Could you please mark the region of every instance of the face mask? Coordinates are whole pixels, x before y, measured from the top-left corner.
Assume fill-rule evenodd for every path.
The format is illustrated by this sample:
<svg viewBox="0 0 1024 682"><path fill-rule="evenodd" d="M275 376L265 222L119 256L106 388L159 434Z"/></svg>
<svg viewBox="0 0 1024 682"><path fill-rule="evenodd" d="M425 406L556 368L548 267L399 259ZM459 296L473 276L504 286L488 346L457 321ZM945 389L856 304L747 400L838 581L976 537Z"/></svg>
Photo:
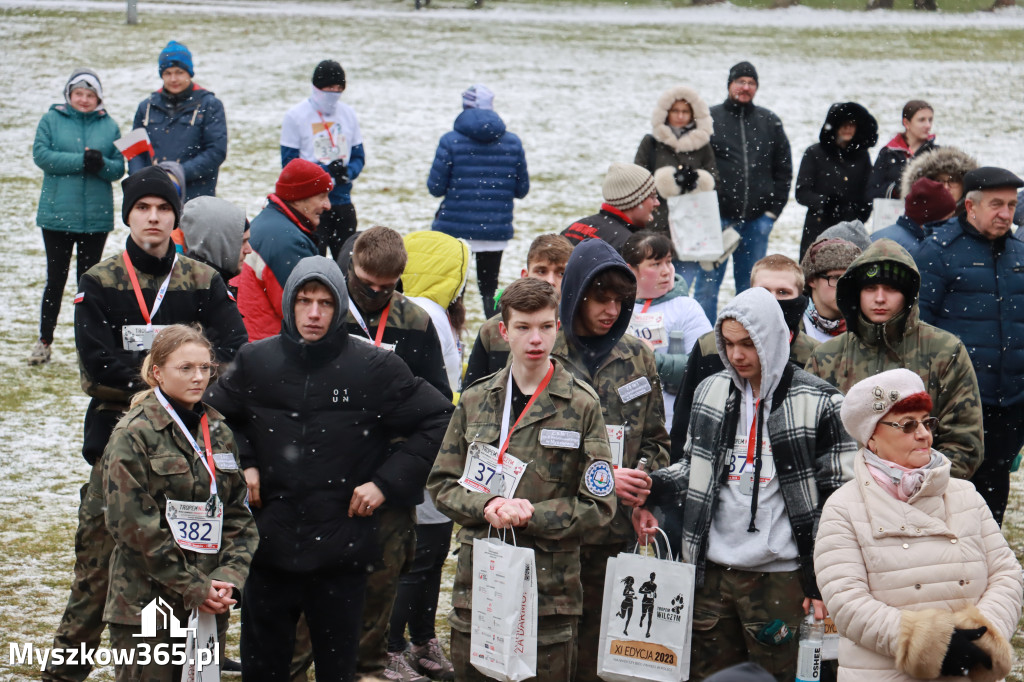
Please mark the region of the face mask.
<svg viewBox="0 0 1024 682"><path fill-rule="evenodd" d="M374 313L380 311L388 304L394 291L394 287L380 291L376 291L356 276L351 265L348 269L348 286L349 294L360 310L369 313Z"/></svg>
<svg viewBox="0 0 1024 682"><path fill-rule="evenodd" d="M794 299L782 300L777 300L782 309L788 330L797 331L799 327L802 317L807 308L808 303L808 299L805 295L800 295Z"/></svg>
<svg viewBox="0 0 1024 682"><path fill-rule="evenodd" d="M311 98L315 108L321 113L332 114L342 93L338 92L327 92L319 89L314 86L312 90Z"/></svg>

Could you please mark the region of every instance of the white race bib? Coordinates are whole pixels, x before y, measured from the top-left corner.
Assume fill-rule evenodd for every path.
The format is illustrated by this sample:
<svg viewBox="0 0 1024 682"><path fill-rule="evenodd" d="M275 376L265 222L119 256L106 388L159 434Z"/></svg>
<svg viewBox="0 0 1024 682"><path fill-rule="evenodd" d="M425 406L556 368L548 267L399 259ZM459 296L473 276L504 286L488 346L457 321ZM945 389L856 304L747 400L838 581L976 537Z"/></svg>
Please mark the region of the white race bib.
<svg viewBox="0 0 1024 682"><path fill-rule="evenodd" d="M325 124L313 124L314 130L320 129L312 137L314 155L321 164L326 165L336 160L341 160L347 164L347 141L341 130L341 126L336 122L329 122ZM330 126L330 135L327 130L325 126Z"/></svg>
<svg viewBox="0 0 1024 682"><path fill-rule="evenodd" d="M634 312L628 327L628 333L640 339L648 342L655 348L667 345L668 337L664 322L664 314L660 312Z"/></svg>
<svg viewBox="0 0 1024 682"><path fill-rule="evenodd" d="M168 325L152 325L148 326L144 325L122 325L122 331L123 349L131 351L149 351L152 346L153 340L157 332L165 328Z"/></svg>
<svg viewBox="0 0 1024 682"><path fill-rule="evenodd" d="M625 425L618 425L616 426L606 426L607 433L611 454L612 464L613 468L621 467L624 448Z"/></svg>
<svg viewBox="0 0 1024 682"><path fill-rule="evenodd" d="M755 462L747 463L747 437L736 437L729 469L728 484L743 487L744 479L752 484ZM770 442L765 438L762 445L760 479L760 488L764 489L776 475L775 463ZM753 492L743 490L744 494L749 494Z"/></svg>
<svg viewBox="0 0 1024 682"><path fill-rule="evenodd" d="M206 554L214 554L219 553L223 520L223 504L214 496L211 501L197 502L166 500L165 517L176 543L184 550Z"/></svg>
<svg viewBox="0 0 1024 682"><path fill-rule="evenodd" d="M506 451L504 455L504 466L498 465L498 449L491 445L479 442L474 442L469 445L463 477L458 482L470 491L502 496L508 499L512 498L525 471L526 464Z"/></svg>

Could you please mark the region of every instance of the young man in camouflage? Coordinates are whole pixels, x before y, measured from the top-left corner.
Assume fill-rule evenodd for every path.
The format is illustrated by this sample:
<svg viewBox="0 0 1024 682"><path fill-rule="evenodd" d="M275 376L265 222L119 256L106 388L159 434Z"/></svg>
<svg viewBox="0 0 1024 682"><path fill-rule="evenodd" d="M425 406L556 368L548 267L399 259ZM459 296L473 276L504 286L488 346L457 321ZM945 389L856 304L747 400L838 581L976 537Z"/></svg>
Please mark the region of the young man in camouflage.
<svg viewBox="0 0 1024 682"><path fill-rule="evenodd" d="M645 500L650 479L639 467L640 459L645 459L647 472L668 465L668 436L664 423L664 406L654 354L646 344L626 332L633 310L636 291L635 277L620 254L606 241L594 238L576 246L566 266L560 310L563 323L551 354L576 378L589 384L599 396L615 467L615 489L621 507L609 527L587 535L581 554L583 567L582 580L586 603L580 623L578 681L597 681L597 652L607 559L626 549L636 540L629 519L630 506Z"/></svg>
<svg viewBox="0 0 1024 682"><path fill-rule="evenodd" d="M153 166L129 176L122 183L123 192L122 219L131 231L124 252L98 263L82 277L75 300L75 332L83 389L92 397L85 417L82 455L93 468L89 482L82 487L75 546L76 560L70 598L54 639L53 648L97 648L103 631L102 613L108 585L108 566L114 543L104 523L101 456L114 427L127 408L131 395L147 387L138 374L156 331L169 324L198 322L213 344L218 361L226 364L246 341L245 327L234 303L229 298L224 281L213 268L175 252L170 234L179 221L181 206L177 190L164 170ZM92 665L48 665L42 679L80 681L87 677Z"/></svg>
<svg viewBox="0 0 1024 682"><path fill-rule="evenodd" d="M785 632L794 633L810 608L820 620L825 614L813 571L813 552L817 520L826 498L844 482L844 471L852 462L857 447L844 430L839 413L843 398L838 390L789 362L791 332L776 299L766 290L756 286L741 293L721 311L715 328L718 352L727 368L702 382L698 388L682 460L651 474L652 486L647 504L680 505L683 516L682 536L683 560L696 566L691 677L696 682L727 666L746 659L762 665L780 681L795 679L798 640ZM640 537L650 537L657 522L647 508L636 509L632 519Z"/></svg>
<svg viewBox="0 0 1024 682"><path fill-rule="evenodd" d="M939 419L933 446L952 461L952 475L968 479L981 463L983 455L982 410L977 378L964 344L954 334L920 321L918 306L920 274L910 253L894 241L882 239L874 243L851 263L836 285L836 304L845 317L847 331L817 347L807 362L806 369L846 393L857 382L886 370L897 368L911 369L921 377L934 404L933 415Z"/></svg>
<svg viewBox="0 0 1024 682"><path fill-rule="evenodd" d="M533 277L550 283L555 289L557 297L561 292L561 286L566 264L572 251L572 246L566 238L555 234L543 234L534 239L528 252L526 267L521 270L521 277ZM481 327L468 360L463 385L467 387L477 380L491 374L505 367L508 361L509 349L508 343L501 337L498 327L501 318L499 314L488 319Z"/></svg>
<svg viewBox="0 0 1024 682"><path fill-rule="evenodd" d="M458 565L452 597L451 652L458 682L482 682L487 679L470 664L473 565L473 539L487 537L490 528L515 528L516 545L535 549L538 586L537 678L543 682L569 682L575 675L577 626L585 598L580 580L580 541L605 527L616 513L616 502L608 442L600 406L593 390L549 357L557 334L557 296L551 284L527 277L510 284L501 297L501 333L511 347L512 364L463 392L427 484L438 509L460 524ZM460 484L468 458L482 449L496 455L499 448L527 464L517 487L497 495ZM508 436L501 442L506 424Z"/></svg>

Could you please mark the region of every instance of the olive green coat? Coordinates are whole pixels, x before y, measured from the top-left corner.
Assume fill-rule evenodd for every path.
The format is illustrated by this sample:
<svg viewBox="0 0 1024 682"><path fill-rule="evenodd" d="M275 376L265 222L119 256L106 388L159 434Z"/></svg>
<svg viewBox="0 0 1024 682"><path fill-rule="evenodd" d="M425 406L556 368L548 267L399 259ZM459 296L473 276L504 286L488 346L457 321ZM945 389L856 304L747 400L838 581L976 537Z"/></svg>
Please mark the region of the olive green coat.
<svg viewBox="0 0 1024 682"><path fill-rule="evenodd" d="M590 466L600 462L611 463L605 427L597 397L591 389L557 364L549 385L524 415L511 436L508 452L528 464L513 497L529 500L535 508L527 527L514 531L517 546L534 548L538 580L538 616L581 614L583 597L580 579L580 543L610 522L617 508L613 489L597 496L588 487L583 476ZM490 527L484 518L484 505L495 496L471 491L459 484L469 445L475 441L498 446L509 367L465 390L455 411L426 486L438 509L462 526L456 537L460 545L452 602L456 609L471 609L473 539L487 537ZM557 448L540 445L542 430L570 431L579 434L578 447Z"/></svg>
<svg viewBox="0 0 1024 682"><path fill-rule="evenodd" d="M110 581L103 618L108 623L139 626L142 609L156 597L162 597L180 616L203 603L214 579L232 583L240 595L258 540L256 525L246 504L247 488L241 471L237 465L237 449L233 435L218 412L207 406L213 453L231 453L235 460L235 469L217 467L218 494L224 507L221 547L219 554L203 554L182 550L175 542L164 515L167 499L182 501L206 501L210 495L210 480L206 467L152 393L128 411L115 428L104 452L102 484L106 502L105 520L116 545L110 564ZM193 433L198 444L204 443L201 433Z"/></svg>

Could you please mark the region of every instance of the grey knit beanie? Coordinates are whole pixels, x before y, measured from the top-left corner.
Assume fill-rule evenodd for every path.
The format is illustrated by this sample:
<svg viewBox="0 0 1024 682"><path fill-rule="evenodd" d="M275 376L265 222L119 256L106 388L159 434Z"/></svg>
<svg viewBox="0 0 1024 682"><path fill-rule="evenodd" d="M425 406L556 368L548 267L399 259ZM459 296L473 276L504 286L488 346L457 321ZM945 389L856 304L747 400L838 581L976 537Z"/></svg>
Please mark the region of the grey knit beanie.
<svg viewBox="0 0 1024 682"><path fill-rule="evenodd" d="M624 211L634 207L641 203L654 192L654 179L651 173L644 168L635 164L615 162L609 168L602 186L602 191L605 202L617 209Z"/></svg>

